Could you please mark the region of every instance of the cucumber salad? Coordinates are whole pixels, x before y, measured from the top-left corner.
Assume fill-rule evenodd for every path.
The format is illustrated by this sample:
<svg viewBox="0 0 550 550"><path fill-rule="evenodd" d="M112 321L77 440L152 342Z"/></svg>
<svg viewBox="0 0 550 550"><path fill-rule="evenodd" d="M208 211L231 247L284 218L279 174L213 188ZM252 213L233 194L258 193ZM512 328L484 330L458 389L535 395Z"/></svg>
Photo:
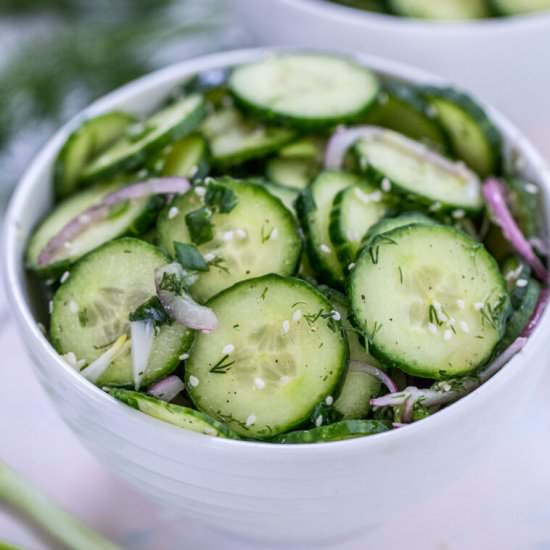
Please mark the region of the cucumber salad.
<svg viewBox="0 0 550 550"><path fill-rule="evenodd" d="M56 206L34 231L25 253L28 270L41 279L50 341L68 365L120 402L175 426L213 436L287 444L335 441L396 429L424 418L475 390L521 350L543 312L548 298L545 242L537 214L541 201L538 187L521 176L519 160L505 158L501 134L480 105L456 89L412 86L381 76L350 59L327 54L294 52L267 56L247 64L204 72L187 81L146 118L123 112L109 112L83 122L68 138L56 158L52 183Z"/></svg>
<svg viewBox="0 0 550 550"><path fill-rule="evenodd" d="M366 11L386 13L394 15L418 19L449 21L471 20L492 17L505 17L542 12L550 10L550 0L329 0L331 2Z"/></svg>

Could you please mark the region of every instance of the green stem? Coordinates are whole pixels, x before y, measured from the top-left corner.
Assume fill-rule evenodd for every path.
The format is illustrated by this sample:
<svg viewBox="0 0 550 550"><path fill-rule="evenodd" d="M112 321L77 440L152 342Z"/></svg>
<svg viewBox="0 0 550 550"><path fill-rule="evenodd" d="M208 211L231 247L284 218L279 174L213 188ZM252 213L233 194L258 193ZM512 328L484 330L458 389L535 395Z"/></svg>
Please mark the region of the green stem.
<svg viewBox="0 0 550 550"><path fill-rule="evenodd" d="M86 526L81 521L70 515L37 490L4 464L0 462L0 505L4 504L8 509L27 519L40 530L68 548L77 548L81 550L120 550L120 548Z"/></svg>

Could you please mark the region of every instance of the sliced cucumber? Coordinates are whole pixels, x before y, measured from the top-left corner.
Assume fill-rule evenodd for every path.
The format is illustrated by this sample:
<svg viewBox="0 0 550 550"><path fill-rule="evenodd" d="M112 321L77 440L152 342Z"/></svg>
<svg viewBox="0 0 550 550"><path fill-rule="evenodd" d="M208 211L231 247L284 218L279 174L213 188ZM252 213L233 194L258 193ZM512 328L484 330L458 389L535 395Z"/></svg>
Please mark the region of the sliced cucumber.
<svg viewBox="0 0 550 550"><path fill-rule="evenodd" d="M202 178L208 175L209 169L209 155L208 146L205 138L198 134L192 134L168 146L154 162L154 169L159 168L161 176L178 176L187 178L198 179Z"/></svg>
<svg viewBox="0 0 550 550"><path fill-rule="evenodd" d="M340 191L334 199L330 215L330 225L329 230L330 238L344 271L355 259L365 235L371 226L380 220L386 214L386 206L383 201L382 192L376 187L365 182L361 182L354 186Z"/></svg>
<svg viewBox="0 0 550 550"><path fill-rule="evenodd" d="M269 160L266 166L266 178L281 185L297 189L302 189L308 186L314 177L320 171L320 165L316 160L303 158L292 158L279 157Z"/></svg>
<svg viewBox="0 0 550 550"><path fill-rule="evenodd" d="M491 3L496 12L501 15L510 16L540 12L550 10L550 0L491 0Z"/></svg>
<svg viewBox="0 0 550 550"><path fill-rule="evenodd" d="M60 354L74 353L78 360L83 360L88 365L109 349L118 337L129 332L129 314L155 294L154 269L169 262L159 249L141 240L130 238L123 238L107 243L90 253L77 263L54 295L50 329L52 343ZM181 325L174 323L161 326L155 334L148 363L143 375L142 385L146 386L173 371L179 363L179 356L187 350L191 342L192 333ZM133 384L132 362L130 350L116 358L98 380L97 385L129 386Z"/></svg>
<svg viewBox="0 0 550 550"><path fill-rule="evenodd" d="M439 0L435 1L417 0L388 0L390 9L396 14L408 17L436 20L463 20L476 19L490 16L490 12L486 4L486 0Z"/></svg>
<svg viewBox="0 0 550 550"><path fill-rule="evenodd" d="M495 356L502 352L516 340L522 333L535 311L541 290L540 284L535 279L529 278L525 287L525 292L522 300L518 308L514 310L508 321L505 334L495 350Z"/></svg>
<svg viewBox="0 0 550 550"><path fill-rule="evenodd" d="M330 442L368 436L389 430L388 424L379 420L344 420L339 422L311 429L291 432L276 437L271 440L273 443L288 444L304 444Z"/></svg>
<svg viewBox="0 0 550 550"><path fill-rule="evenodd" d="M341 325L335 318L331 305L321 293L303 280L274 275L267 276L240 282L214 297L207 305L215 312L219 322L218 329L208 334L198 333L186 364L185 379L189 394L198 409L224 422L240 435L263 439L275 436L305 422L317 405L335 392L346 370L348 349Z"/></svg>
<svg viewBox="0 0 550 550"><path fill-rule="evenodd" d="M172 404L138 392L122 389L108 387L104 389L115 398L147 415L181 428L207 435L228 438L238 438L237 434L231 431L226 425L203 413L188 407Z"/></svg>
<svg viewBox="0 0 550 550"><path fill-rule="evenodd" d="M297 199L300 193L295 189L267 181L260 182L271 194L280 199L290 212L295 213L295 204Z"/></svg>
<svg viewBox="0 0 550 550"><path fill-rule="evenodd" d="M410 212L394 217L388 217L384 218L370 228L365 237L364 242L367 243L376 236L390 231L397 228L413 224L418 224L431 225L436 223L433 219L419 212Z"/></svg>
<svg viewBox="0 0 550 550"><path fill-rule="evenodd" d="M370 411L370 400L379 394L381 384L376 378L360 369L352 367L348 371L342 389L338 398L334 403L335 410L339 412L345 420L361 419L366 417Z"/></svg>
<svg viewBox="0 0 550 550"><path fill-rule="evenodd" d="M206 105L201 95L191 95L168 106L154 114L146 120L130 127L126 134L85 167L81 174L82 179L88 181L108 177L117 173L132 170L139 167L152 155L156 153L169 144L180 139L194 130L200 123L206 112Z"/></svg>
<svg viewBox="0 0 550 550"><path fill-rule="evenodd" d="M213 163L224 166L238 164L256 158L262 157L277 151L284 145L292 141L295 137L295 132L286 128L262 125L252 120L244 118L236 109L229 107L211 114L204 122L201 127L203 134L207 137L212 155Z"/></svg>
<svg viewBox="0 0 550 550"><path fill-rule="evenodd" d="M330 285L341 289L344 284L345 275L335 250L331 243L329 232L330 213L334 199L339 192L348 187L359 184L361 180L358 176L345 172L331 171L325 171L315 178L310 187L304 190L298 199L297 204L298 212L306 238L306 248L312 268Z"/></svg>
<svg viewBox="0 0 550 550"><path fill-rule="evenodd" d="M388 128L421 142L443 153L447 152L450 148L449 139L434 109L413 87L402 84L392 83L386 85L376 105L369 114L367 119L369 124Z"/></svg>
<svg viewBox="0 0 550 550"><path fill-rule="evenodd" d="M539 217L541 196L539 188L532 183L516 178L512 178L507 181L507 199L508 205L513 216L525 236L529 238L534 237L538 234L539 226Z"/></svg>
<svg viewBox="0 0 550 550"><path fill-rule="evenodd" d="M215 212L209 218L213 238L197 245L200 252L211 264L208 272L202 273L191 289L194 296L202 301L237 282L269 273L288 275L295 273L301 250L301 240L295 217L280 201L261 185L248 181L241 181L225 178L209 183L223 186L235 194L238 203L231 211L225 213ZM200 184L176 199L159 215L158 230L160 244L170 255L174 255L174 241L192 243L192 235L189 229L189 214L205 208L208 185Z"/></svg>
<svg viewBox="0 0 550 550"><path fill-rule="evenodd" d="M100 202L101 198L115 189L121 184L114 184L96 186L83 190L61 202L41 223L35 231L29 243L27 251L27 266L34 271L47 275L55 274L65 269L85 254L105 243L123 235L138 235L144 232L154 223L158 209L158 201L149 197L129 201L122 206L113 207L113 214L105 219L92 225L64 248L58 255L53 262L44 267L38 266L38 257L45 246L67 223L92 205Z"/></svg>
<svg viewBox="0 0 550 550"><path fill-rule="evenodd" d="M309 135L287 145L279 151L279 156L285 158L294 158L307 159L320 162L323 160L324 153L326 146L326 140L320 136L316 135Z"/></svg>
<svg viewBox="0 0 550 550"><path fill-rule="evenodd" d="M494 259L487 253L483 245L451 227L440 225L409 225L377 236L361 254L351 275L350 292L353 315L369 341L369 351L387 365L393 366L413 375L437 379L466 374L487 361L504 332L510 305L510 301L503 278Z"/></svg>
<svg viewBox="0 0 550 550"><path fill-rule="evenodd" d="M360 167L364 170L369 179L404 196L408 200L444 210L461 209L475 213L479 212L483 206L480 182L477 176L461 163L455 163L430 150L420 143L412 140L392 131L373 127L369 137L364 137L354 145Z"/></svg>
<svg viewBox="0 0 550 550"><path fill-rule="evenodd" d="M55 195L57 199L65 198L77 190L80 185L80 177L83 170L86 165L116 141L136 119L130 114L119 112L110 112L93 118L86 121L71 134L59 152L54 165L54 185Z"/></svg>
<svg viewBox="0 0 550 550"><path fill-rule="evenodd" d="M442 124L449 136L454 154L482 177L499 174L502 167L502 139L499 131L489 118L481 106L474 101L470 96L451 88L443 88L429 87L423 89L422 93L436 111Z"/></svg>
<svg viewBox="0 0 550 550"><path fill-rule="evenodd" d="M365 114L374 102L379 90L378 78L367 69L352 62L346 58L316 53L291 53L265 57L258 61L237 67L233 72L229 81L229 88L235 99L240 105L253 111L262 117L306 128L320 128L356 120Z"/></svg>

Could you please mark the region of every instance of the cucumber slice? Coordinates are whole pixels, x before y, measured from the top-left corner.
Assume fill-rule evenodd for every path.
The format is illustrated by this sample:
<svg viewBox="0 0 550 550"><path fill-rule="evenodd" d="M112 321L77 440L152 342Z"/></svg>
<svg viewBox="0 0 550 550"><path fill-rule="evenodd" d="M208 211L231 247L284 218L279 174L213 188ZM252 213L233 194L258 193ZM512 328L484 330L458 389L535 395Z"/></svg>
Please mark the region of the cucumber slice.
<svg viewBox="0 0 550 550"><path fill-rule="evenodd" d="M54 188L56 199L62 199L72 194L80 185L80 178L82 171L87 164L115 142L136 119L130 114L119 112L110 112L93 118L86 121L71 134L59 152L54 165Z"/></svg>
<svg viewBox="0 0 550 550"><path fill-rule="evenodd" d="M294 158L307 159L321 163L323 159L326 146L326 139L316 135L304 137L282 148L279 152L279 156L285 158Z"/></svg>
<svg viewBox="0 0 550 550"><path fill-rule="evenodd" d="M78 360L84 360L88 365L105 352L119 336L129 332L129 314L155 294L154 270L169 261L161 251L146 242L132 238L122 238L110 242L90 253L77 263L54 295L50 328L51 341L60 354L74 353ZM148 364L143 375L142 385L146 386L172 372L178 365L180 355L189 349L193 333L180 325L174 323L160 326L155 334ZM131 386L133 382L131 355L129 351L115 359L98 380L97 385Z"/></svg>
<svg viewBox="0 0 550 550"><path fill-rule="evenodd" d="M216 181L212 180L210 184L221 185L234 193L238 204L228 213L213 213L210 219L214 238L197 245L200 252L211 264L209 271L201 274L190 290L198 300L203 301L239 281L270 273L290 275L295 272L300 257L301 241L295 217L283 204L261 185L248 181L241 181L225 178ZM188 225L188 214L204 207L208 185L202 184L196 186L185 194L176 198L159 216L158 231L160 244L170 255L174 255L174 241L189 243L193 242Z"/></svg>
<svg viewBox="0 0 550 550"><path fill-rule="evenodd" d="M362 182L354 186L341 191L335 196L330 215L330 223L329 230L330 238L344 271L355 259L365 236L370 227L382 218L386 213L386 206L383 200L381 191L373 185Z"/></svg>
<svg viewBox="0 0 550 550"><path fill-rule="evenodd" d="M357 120L365 114L373 103L379 91L379 83L377 77L369 70L345 58L316 53L270 55L258 61L237 67L229 78L229 88L237 103L265 118L305 128L320 128Z"/></svg>
<svg viewBox="0 0 550 550"><path fill-rule="evenodd" d="M515 309L519 308L523 302L528 288L528 282L531 277L531 268L523 259L518 256L510 256L502 262L501 270L507 285L507 288L511 298L512 307Z"/></svg>
<svg viewBox="0 0 550 550"><path fill-rule="evenodd" d="M518 308L514 310L508 321L505 334L495 350L495 355L498 355L511 345L522 333L534 313L539 297L541 290L540 284L533 278L528 279L522 301Z"/></svg>
<svg viewBox="0 0 550 550"><path fill-rule="evenodd" d="M342 389L338 398L334 403L334 409L341 414L344 420L362 419L366 417L370 411L370 400L376 396L380 391L381 384L376 378L360 369L350 367L346 376Z"/></svg>
<svg viewBox="0 0 550 550"><path fill-rule="evenodd" d="M301 158L289 158L280 157L269 160L266 166L266 178L281 185L297 189L302 189L308 186L314 177L320 171L320 165L316 160Z"/></svg>
<svg viewBox="0 0 550 550"><path fill-rule="evenodd" d="M504 332L510 305L510 301L503 278L495 261L480 243L454 228L438 225L409 225L378 236L360 255L350 280L350 295L354 317L369 341L369 351L386 364L416 376L439 379L468 373L487 361Z"/></svg>
<svg viewBox="0 0 550 550"><path fill-rule="evenodd" d="M178 176L187 178L198 179L202 178L208 175L209 169L208 159L209 155L208 146L206 140L200 134L191 134L167 147L156 161L154 168L158 166L162 166L160 173L163 176Z"/></svg>
<svg viewBox="0 0 550 550"><path fill-rule="evenodd" d="M479 212L483 206L480 181L476 175L461 163L455 163L430 150L420 143L412 140L390 130L378 129L374 126L371 135L358 141L354 147L361 169L365 171L367 178L404 196L407 200L443 210L460 209L474 213Z"/></svg>
<svg viewBox="0 0 550 550"><path fill-rule="evenodd" d="M260 439L273 437L305 422L318 404L336 391L347 368L347 343L340 324L335 318L331 305L323 295L305 281L273 275L240 282L211 299L207 304L215 313L219 322L218 329L208 334L198 333L186 364L185 380L190 396L198 409L224 422L240 435Z"/></svg>
<svg viewBox="0 0 550 550"><path fill-rule="evenodd" d="M226 108L210 115L201 126L201 130L208 140L214 164L224 166L235 165L256 158L263 157L277 151L284 145L292 141L295 137L295 132L286 128L266 126L245 118L235 108Z"/></svg>
<svg viewBox="0 0 550 550"><path fill-rule="evenodd" d="M391 83L386 85L376 105L369 114L367 119L369 124L376 126L385 127L407 136L415 140L420 141L442 153L448 152L450 148L449 139L434 109L418 92L415 88L403 84Z"/></svg>
<svg viewBox="0 0 550 550"><path fill-rule="evenodd" d="M485 0L439 0L435 1L417 0L388 0L389 8L396 14L408 17L435 20L466 20L483 18L491 15Z"/></svg>
<svg viewBox="0 0 550 550"><path fill-rule="evenodd" d="M85 167L81 174L81 180L88 181L107 177L120 172L129 171L139 167L152 155L156 153L169 144L180 139L194 130L206 114L206 105L201 95L191 95L168 106L154 114L146 120L131 127L126 134Z"/></svg>
<svg viewBox="0 0 550 550"><path fill-rule="evenodd" d="M43 275L50 275L60 273L87 253L105 243L123 235L138 235L144 232L154 223L158 209L158 201L149 197L133 200L113 208L113 214L106 219L91 226L74 240L59 254L54 263L50 264L45 268L38 265L38 257L45 246L67 223L93 204L100 202L101 198L121 185L116 183L106 185L96 186L79 192L61 202L41 223L33 234L28 246L26 256L27 266L34 271Z"/></svg>
<svg viewBox="0 0 550 550"><path fill-rule="evenodd" d="M463 161L482 177L500 173L502 168L502 139L500 133L484 111L470 96L451 88L444 88L428 87L423 89L422 93L436 111L443 126L449 135L453 152L455 156Z"/></svg>
<svg viewBox="0 0 550 550"><path fill-rule="evenodd" d="M370 228L365 237L364 243L368 244L374 237L388 232L400 227L415 224L431 225L437 223L432 219L425 215L419 212L410 212L394 217L388 217L384 218Z"/></svg>
<svg viewBox="0 0 550 550"><path fill-rule="evenodd" d="M384 422L377 420L344 420L336 423L306 430L297 431L286 433L272 439L271 442L285 444L304 444L330 442L362 437L384 432L388 430L389 426Z"/></svg>
<svg viewBox="0 0 550 550"><path fill-rule="evenodd" d="M530 13L535 13L550 10L550 0L491 0L491 4L493 8L499 15L512 16Z"/></svg>
<svg viewBox="0 0 550 550"><path fill-rule="evenodd" d="M339 192L348 187L359 184L362 180L357 176L349 173L336 171L324 171L312 182L311 186L303 191L297 202L298 216L301 221L306 238L306 248L311 266L327 283L337 288L343 288L345 275L335 250L330 244L331 242L329 233L330 213L334 199Z"/></svg>
<svg viewBox="0 0 550 550"><path fill-rule="evenodd" d="M267 181L262 181L264 182L260 182L269 192L280 200L290 212L295 213L295 204L297 199L300 193L295 189Z"/></svg>
<svg viewBox="0 0 550 550"><path fill-rule="evenodd" d="M529 182L515 178L507 180L507 203L514 218L517 222L522 232L527 238L534 237L538 234L539 226L539 217L541 197L539 188L535 185Z"/></svg>
<svg viewBox="0 0 550 550"><path fill-rule="evenodd" d="M147 415L181 428L207 435L228 438L238 439L239 437L224 424L205 414L188 407L172 404L138 392L122 389L105 387L105 391L120 401L134 408Z"/></svg>

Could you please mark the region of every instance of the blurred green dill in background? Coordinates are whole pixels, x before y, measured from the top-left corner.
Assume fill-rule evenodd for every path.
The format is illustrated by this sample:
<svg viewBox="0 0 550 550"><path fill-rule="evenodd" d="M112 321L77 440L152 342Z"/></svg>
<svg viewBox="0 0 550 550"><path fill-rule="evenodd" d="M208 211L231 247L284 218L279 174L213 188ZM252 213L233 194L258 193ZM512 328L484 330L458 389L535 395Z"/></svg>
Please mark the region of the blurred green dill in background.
<svg viewBox="0 0 550 550"><path fill-rule="evenodd" d="M0 166L2 170L0 181L0 203L7 194L38 147L67 119L100 95L150 71L198 54L242 44L243 38L224 10L225 0L0 0Z"/></svg>

